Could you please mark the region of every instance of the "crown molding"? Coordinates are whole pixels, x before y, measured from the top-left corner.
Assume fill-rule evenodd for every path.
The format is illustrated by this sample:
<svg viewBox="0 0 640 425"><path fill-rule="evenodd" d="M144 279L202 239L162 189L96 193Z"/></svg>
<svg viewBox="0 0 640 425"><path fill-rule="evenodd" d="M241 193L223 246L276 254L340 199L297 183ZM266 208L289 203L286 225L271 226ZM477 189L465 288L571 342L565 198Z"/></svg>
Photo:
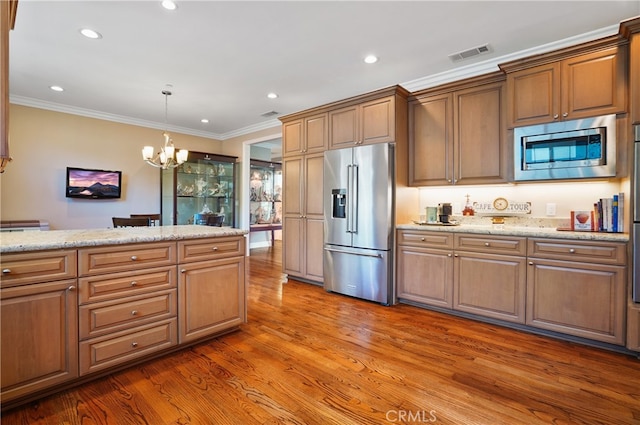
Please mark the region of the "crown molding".
<svg viewBox="0 0 640 425"><path fill-rule="evenodd" d="M619 24L589 32L520 51L512 54L506 55L476 63L440 73L424 77L404 83L399 84L410 92L415 92L424 89L480 75L499 70L499 64L508 62L523 58L564 48L578 45L579 44L618 34L619 30Z"/></svg>

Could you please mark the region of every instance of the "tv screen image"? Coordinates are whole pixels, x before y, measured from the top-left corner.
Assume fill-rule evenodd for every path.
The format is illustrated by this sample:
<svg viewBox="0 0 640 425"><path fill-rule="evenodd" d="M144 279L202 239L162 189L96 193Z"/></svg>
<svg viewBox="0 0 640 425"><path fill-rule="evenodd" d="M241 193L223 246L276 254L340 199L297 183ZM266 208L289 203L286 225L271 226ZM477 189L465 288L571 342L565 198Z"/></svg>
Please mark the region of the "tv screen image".
<svg viewBox="0 0 640 425"><path fill-rule="evenodd" d="M116 199L121 197L121 171L115 171L67 167L66 190L66 197L73 198L104 199Z"/></svg>

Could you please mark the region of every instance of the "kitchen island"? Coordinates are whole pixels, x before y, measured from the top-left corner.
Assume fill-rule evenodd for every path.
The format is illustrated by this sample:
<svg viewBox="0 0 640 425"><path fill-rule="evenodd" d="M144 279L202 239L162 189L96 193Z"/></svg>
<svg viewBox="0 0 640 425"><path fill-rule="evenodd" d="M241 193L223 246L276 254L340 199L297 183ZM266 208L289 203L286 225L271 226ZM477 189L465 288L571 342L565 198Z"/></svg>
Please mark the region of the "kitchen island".
<svg viewBox="0 0 640 425"><path fill-rule="evenodd" d="M13 232L0 234L1 329L2 333L1 358L2 387L1 400L3 409L105 374L234 330L246 321L245 242L246 231L232 228L201 226L161 226L128 228Z"/></svg>
<svg viewBox="0 0 640 425"><path fill-rule="evenodd" d="M558 230L554 227L515 225L510 226L474 225L464 221L458 226L404 224L397 226L397 301L444 312L571 340L617 349L626 344L626 317L628 290L627 264L629 234L618 233L580 232Z"/></svg>

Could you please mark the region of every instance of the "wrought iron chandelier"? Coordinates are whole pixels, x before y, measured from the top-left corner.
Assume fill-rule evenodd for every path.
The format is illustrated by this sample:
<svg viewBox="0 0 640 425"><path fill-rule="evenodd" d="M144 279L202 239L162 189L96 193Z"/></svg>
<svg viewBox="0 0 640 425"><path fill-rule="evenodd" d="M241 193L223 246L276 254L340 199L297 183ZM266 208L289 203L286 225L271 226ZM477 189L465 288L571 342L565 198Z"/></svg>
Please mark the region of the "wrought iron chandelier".
<svg viewBox="0 0 640 425"><path fill-rule="evenodd" d="M160 152L154 155L155 149L151 146L145 146L142 151L142 155L145 162L150 165L158 168L165 169L175 168L186 161L188 157L188 150L181 149L176 152L176 150L172 140L166 128L167 127L168 105L168 96L172 95L171 91L163 90L162 93L165 97L165 129L162 134L164 138L164 145L160 148Z"/></svg>

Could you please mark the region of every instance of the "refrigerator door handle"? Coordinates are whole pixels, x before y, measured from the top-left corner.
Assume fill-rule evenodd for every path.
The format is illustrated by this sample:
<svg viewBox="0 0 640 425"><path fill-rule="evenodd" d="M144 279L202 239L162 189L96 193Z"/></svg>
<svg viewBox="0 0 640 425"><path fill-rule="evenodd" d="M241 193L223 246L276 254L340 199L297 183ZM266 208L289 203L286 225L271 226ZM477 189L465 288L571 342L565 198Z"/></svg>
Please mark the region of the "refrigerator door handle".
<svg viewBox="0 0 640 425"><path fill-rule="evenodd" d="M359 204L358 195L358 191L359 183L358 179L359 175L359 169L357 164L352 164L352 180L351 187L352 193L351 200L352 198L351 219L351 229L352 233L357 233L358 229L358 202Z"/></svg>
<svg viewBox="0 0 640 425"><path fill-rule="evenodd" d="M382 255L378 253L368 253L358 252L346 251L333 248L325 247L324 250L326 251L333 252L342 253L361 256L377 258L382 258Z"/></svg>
<svg viewBox="0 0 640 425"><path fill-rule="evenodd" d="M352 233L352 212L351 214L352 208L352 189L351 185L352 181L352 174L353 172L351 163L347 167L347 183L346 206L347 211L346 216L346 233Z"/></svg>

